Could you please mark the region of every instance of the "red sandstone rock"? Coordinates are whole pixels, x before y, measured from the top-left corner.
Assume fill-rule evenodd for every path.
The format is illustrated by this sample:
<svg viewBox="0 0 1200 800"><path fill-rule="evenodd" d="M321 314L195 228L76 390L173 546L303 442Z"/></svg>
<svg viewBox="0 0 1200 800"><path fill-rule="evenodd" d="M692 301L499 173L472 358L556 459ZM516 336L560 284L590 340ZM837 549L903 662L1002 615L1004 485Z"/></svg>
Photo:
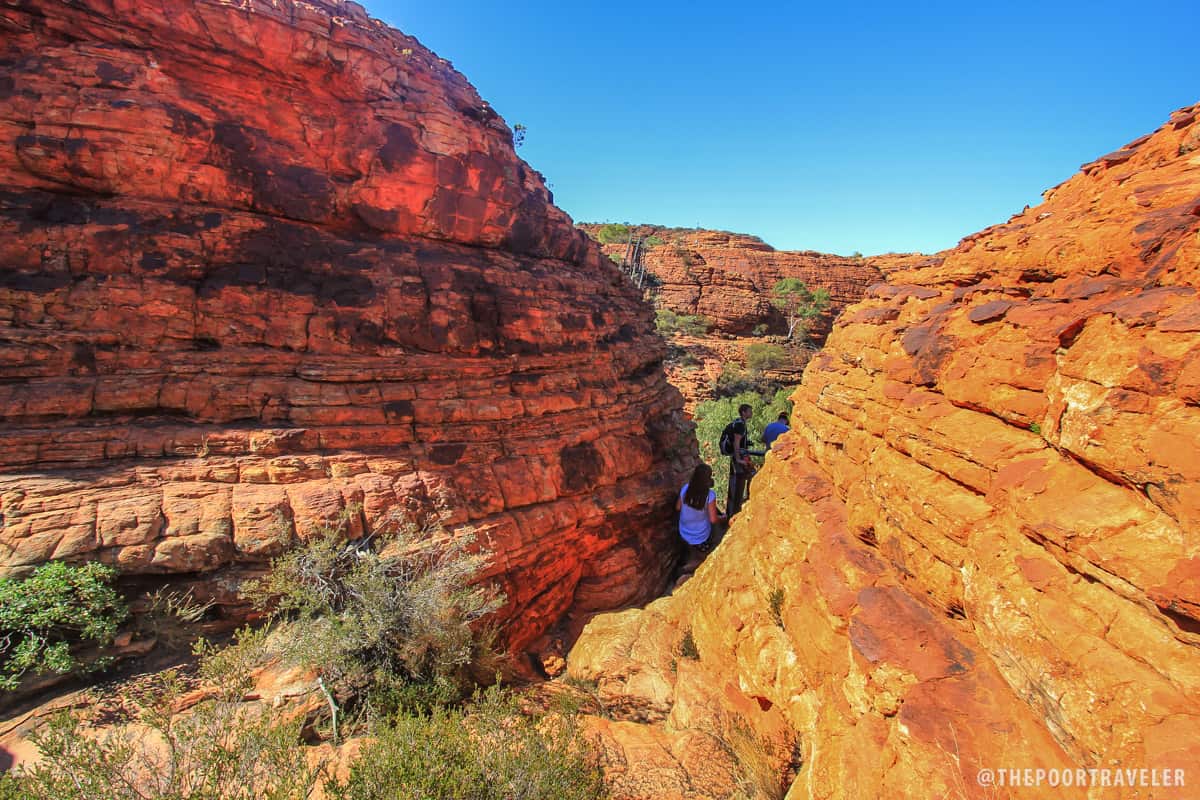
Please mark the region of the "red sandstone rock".
<svg viewBox="0 0 1200 800"><path fill-rule="evenodd" d="M647 247L642 262L661 284L654 291L656 303L677 313L703 316L712 321L714 334L748 334L761 324L779 333L786 333L786 322L770 302L772 288L783 278L800 278L812 289L825 287L831 294L830 312L813 325L813 340L820 341L828 331L830 321L847 305L861 299L867 287L879 281L881 274L868 258L839 256L811 251L776 251L757 237L720 231L674 229L648 225L635 226L636 236L655 237L663 243ZM603 245L606 254L621 259L626 253L625 243ZM587 224L578 226L594 236L602 225Z"/></svg>
<svg viewBox="0 0 1200 800"><path fill-rule="evenodd" d="M666 500L691 456L675 393L662 378L662 348L640 295L552 203L541 177L514 155L509 128L448 63L348 2L57 2L36 0L0 7L0 414L0 564L14 573L51 558L110 561L127 575L184 573L200 597L236 604L238 577L352 508L349 535L377 526L394 511L474 536L495 553L488 574L508 596L503 615L512 647L523 648L571 609L610 608L652 596L662 588L674 553Z"/></svg>
<svg viewBox="0 0 1200 800"><path fill-rule="evenodd" d="M600 617L586 630L567 660L569 675L595 681L616 706L653 709L661 750L668 753L682 736L713 729L703 715L738 712L752 730L772 731L776 712L798 737L805 762L788 795L807 798L1043 796L1048 788L1000 789L977 784L979 769L1186 769L1187 786L1054 788L1054 797L1190 798L1200 754L1200 392L1200 342L1195 323L1200 280L1200 160L1195 147L1200 106L1178 112L1168 124L1046 193L1046 201L934 258L890 258L878 263L889 279L843 315L796 392L792 431L777 442L754 484L753 497L717 550L675 594L637 613ZM694 669L673 671L663 658L690 628L700 658ZM612 748L649 739L609 728Z"/></svg>

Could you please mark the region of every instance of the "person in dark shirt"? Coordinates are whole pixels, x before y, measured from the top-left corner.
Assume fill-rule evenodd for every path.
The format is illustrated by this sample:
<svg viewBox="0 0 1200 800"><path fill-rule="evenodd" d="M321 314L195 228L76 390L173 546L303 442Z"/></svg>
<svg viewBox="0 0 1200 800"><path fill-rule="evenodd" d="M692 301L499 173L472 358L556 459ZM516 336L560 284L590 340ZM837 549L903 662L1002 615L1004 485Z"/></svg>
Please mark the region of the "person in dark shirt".
<svg viewBox="0 0 1200 800"><path fill-rule="evenodd" d="M767 425L763 434L763 441L766 446L766 449L770 449L774 441L781 435L789 431L788 420L788 414L784 412L780 413L777 420Z"/></svg>
<svg viewBox="0 0 1200 800"><path fill-rule="evenodd" d="M754 473L755 469L746 451L749 446L748 430L746 424L753 416L753 408L747 404L742 404L738 410L739 418L732 423L733 438L730 459L729 488L726 510L726 515L730 518L739 511L745 498L750 478Z"/></svg>

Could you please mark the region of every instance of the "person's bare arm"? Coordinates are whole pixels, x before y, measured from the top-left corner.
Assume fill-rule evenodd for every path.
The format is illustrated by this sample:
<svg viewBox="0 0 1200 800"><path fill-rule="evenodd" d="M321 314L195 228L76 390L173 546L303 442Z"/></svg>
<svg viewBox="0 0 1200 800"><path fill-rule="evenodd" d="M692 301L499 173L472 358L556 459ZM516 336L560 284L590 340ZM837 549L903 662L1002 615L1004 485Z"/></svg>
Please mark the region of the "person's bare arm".
<svg viewBox="0 0 1200 800"><path fill-rule="evenodd" d="M743 454L744 444L744 438L742 434L738 433L733 433L733 451L736 459L739 463L744 465L749 463L749 457Z"/></svg>
<svg viewBox="0 0 1200 800"><path fill-rule="evenodd" d="M723 519L723 515L719 515L716 508L716 503L715 498L707 504L708 517L711 524L715 524Z"/></svg>
<svg viewBox="0 0 1200 800"><path fill-rule="evenodd" d="M682 496L677 496L676 501L675 507L677 512L682 510Z"/></svg>

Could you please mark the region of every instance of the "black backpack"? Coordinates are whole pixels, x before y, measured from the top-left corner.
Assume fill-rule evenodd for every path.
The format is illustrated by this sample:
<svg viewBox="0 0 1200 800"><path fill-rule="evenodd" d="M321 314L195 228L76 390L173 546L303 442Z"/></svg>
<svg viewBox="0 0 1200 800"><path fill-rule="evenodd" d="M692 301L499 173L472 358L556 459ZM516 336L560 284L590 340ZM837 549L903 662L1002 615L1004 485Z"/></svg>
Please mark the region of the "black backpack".
<svg viewBox="0 0 1200 800"><path fill-rule="evenodd" d="M733 444L735 432L734 427L740 422L744 423L740 416L727 424L721 434L719 442L719 449L722 456L733 456ZM745 439L744 433L742 438Z"/></svg>

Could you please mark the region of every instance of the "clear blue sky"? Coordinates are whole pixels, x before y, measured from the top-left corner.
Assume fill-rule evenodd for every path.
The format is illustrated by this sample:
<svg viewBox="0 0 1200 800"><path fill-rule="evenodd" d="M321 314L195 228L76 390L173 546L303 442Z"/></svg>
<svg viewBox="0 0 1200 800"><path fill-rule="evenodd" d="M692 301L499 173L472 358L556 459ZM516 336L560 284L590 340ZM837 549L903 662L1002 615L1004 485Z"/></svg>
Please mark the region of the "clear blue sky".
<svg viewBox="0 0 1200 800"><path fill-rule="evenodd" d="M558 204L578 221L633 221L754 233L779 249L813 249L844 254L944 249L965 235L1008 218L1088 161L1156 128L1177 108L1200 100L1200 0L1181 2L911 2L797 3L485 2L365 0L369 11L451 61L508 122L529 128L520 155L547 177Z"/></svg>

